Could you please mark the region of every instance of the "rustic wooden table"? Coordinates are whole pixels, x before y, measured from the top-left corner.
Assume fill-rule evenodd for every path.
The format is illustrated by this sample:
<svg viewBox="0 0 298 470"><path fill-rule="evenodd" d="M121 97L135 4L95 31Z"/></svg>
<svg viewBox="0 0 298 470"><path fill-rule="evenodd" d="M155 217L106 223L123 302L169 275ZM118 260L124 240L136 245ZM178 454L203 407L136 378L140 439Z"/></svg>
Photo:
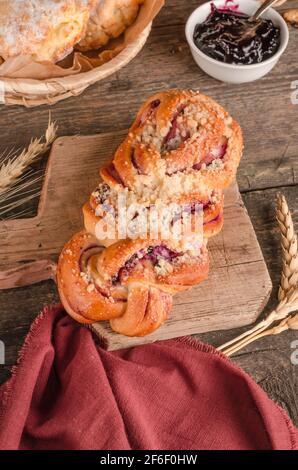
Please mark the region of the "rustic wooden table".
<svg viewBox="0 0 298 470"><path fill-rule="evenodd" d="M198 89L216 99L229 110L242 126L245 138L245 153L238 175L238 182L247 208L252 220L274 284L273 297L276 296L280 270L279 238L274 216L274 197L279 190L288 198L298 230L298 107L295 103L295 85L298 91L298 65L297 58L298 30L291 28L289 48L272 74L257 82L237 86L224 84L212 79L199 70L193 61L184 36L184 25L189 14L200 2L196 0L167 0L166 6L155 21L151 35L146 46L136 59L115 75L91 87L81 96L64 101L51 108L52 117L59 123L59 135L91 134L124 129L128 127L141 103L151 94L168 87L176 87ZM298 365L291 364L292 344L297 339L297 332L291 331L278 336L261 340L235 355L233 360L250 374L271 396L284 407L298 426ZM49 281L30 287L0 292L0 338L6 345L6 366L0 366L0 382L5 381L9 376L9 367L16 363L18 352L32 321L44 305L59 301L54 283ZM8 148L26 146L32 136L41 136L47 125L49 108L45 106L38 108L0 107L0 122L1 130L0 153ZM201 339L217 346L238 334L242 330L201 334ZM36 209L36 201L29 208L33 214ZM291 0L291 6L298 7L298 0Z"/></svg>

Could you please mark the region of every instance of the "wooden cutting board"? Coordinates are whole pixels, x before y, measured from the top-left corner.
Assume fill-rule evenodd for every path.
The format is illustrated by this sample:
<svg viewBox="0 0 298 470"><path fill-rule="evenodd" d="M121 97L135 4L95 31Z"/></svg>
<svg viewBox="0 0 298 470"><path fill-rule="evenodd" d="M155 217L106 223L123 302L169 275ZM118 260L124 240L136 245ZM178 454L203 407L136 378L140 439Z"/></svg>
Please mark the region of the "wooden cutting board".
<svg viewBox="0 0 298 470"><path fill-rule="evenodd" d="M55 264L59 253L65 242L83 227L81 207L99 181L98 170L112 156L113 152L127 132L123 131L116 134L106 134L91 136L64 137L57 139L53 146L49 159L37 216L29 219L10 220L0 222L0 290L27 285L51 278L55 278ZM242 201L236 184L227 190L225 201L225 224L222 233L211 240L209 246L211 262L211 270L209 279L200 285L175 297L173 312L165 324L155 333L144 338L128 338L114 333L110 330L108 322L93 325L93 329L103 337L109 349L117 349L158 340L215 330L236 328L254 322L266 303L271 292L272 284L252 224Z"/></svg>

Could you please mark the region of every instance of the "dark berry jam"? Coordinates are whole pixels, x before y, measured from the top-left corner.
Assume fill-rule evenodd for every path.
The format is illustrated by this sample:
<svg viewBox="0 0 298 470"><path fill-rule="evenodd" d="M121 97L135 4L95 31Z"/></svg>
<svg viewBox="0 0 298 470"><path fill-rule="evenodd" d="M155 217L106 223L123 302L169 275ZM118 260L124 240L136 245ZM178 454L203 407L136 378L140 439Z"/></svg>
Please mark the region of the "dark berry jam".
<svg viewBox="0 0 298 470"><path fill-rule="evenodd" d="M148 247L148 249L142 250L132 256L119 271L112 279L112 283L115 285L120 281L122 277L127 277L131 271L135 268L137 264L143 260L148 260L152 262L154 266L158 264L158 259L162 258L170 262L171 262L182 254L171 250L167 247L163 245L156 246Z"/></svg>
<svg viewBox="0 0 298 470"><path fill-rule="evenodd" d="M194 41L197 47L208 56L216 60L230 64L254 64L259 63L273 56L277 51L280 45L280 29L274 25L271 20L264 19L260 19L252 23L247 21L249 17L245 14L237 11L233 11L226 8L222 9L218 9L212 4L211 13L204 22L196 26L194 34Z"/></svg>

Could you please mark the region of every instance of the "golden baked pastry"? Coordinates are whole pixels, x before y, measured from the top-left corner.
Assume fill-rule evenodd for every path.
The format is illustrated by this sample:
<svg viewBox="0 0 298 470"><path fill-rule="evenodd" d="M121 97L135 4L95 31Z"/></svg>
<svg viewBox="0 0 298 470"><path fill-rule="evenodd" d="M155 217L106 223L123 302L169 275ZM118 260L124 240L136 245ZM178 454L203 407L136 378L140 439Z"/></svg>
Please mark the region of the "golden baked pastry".
<svg viewBox="0 0 298 470"><path fill-rule="evenodd" d="M122 184L137 193L143 190L144 186L156 191L156 187L161 185L175 194L185 192L185 187L187 193L196 192L199 185L201 191L205 188L221 190L229 186L234 178L242 155L243 143L242 133L239 125L221 106L209 97L199 92L172 89L155 95L149 98L141 108L125 139L117 150L111 163L102 168L100 173L105 182L111 186Z"/></svg>
<svg viewBox="0 0 298 470"><path fill-rule="evenodd" d="M0 0L0 57L6 59L20 55L30 55L36 60L57 62L72 52L73 46L84 36L91 10L97 0Z"/></svg>
<svg viewBox="0 0 298 470"><path fill-rule="evenodd" d="M102 246L107 247L115 243L117 239L108 237L107 234L109 223L104 221L110 221L111 226L119 224L118 201L119 194L125 195L127 209L138 200L137 195L131 192L126 189L122 190L119 187L115 190L105 183L101 183L91 195L90 200L83 207L84 224L86 231L96 237ZM223 224L223 211L224 197L222 191L206 190L202 192L197 189L196 193L172 196L169 201L164 200L161 204L155 202L154 207L161 217L160 213L164 208L166 204L187 205L194 211L191 214L191 229L195 231L195 216L196 214L194 209L196 204L201 205L203 212L203 235L206 240L216 235L221 231ZM152 200L150 205L137 215L133 212L130 220L126 220L126 224L132 224L132 230L135 234L138 228L141 226L143 217L149 218L149 212L153 205ZM171 224L173 229L175 222L184 224L180 216L179 218L174 209L173 218ZM97 230L98 224L106 227L104 238L100 238L99 233Z"/></svg>
<svg viewBox="0 0 298 470"><path fill-rule="evenodd" d="M96 0L96 5L91 13L85 38L81 40L77 48L82 51L97 49L107 44L111 38L116 38L122 34L128 26L129 26L135 21L141 4L144 3L144 0Z"/></svg>
<svg viewBox="0 0 298 470"><path fill-rule="evenodd" d="M284 18L290 25L295 27L298 28L298 8L294 8L296 9L290 9L283 13L283 16Z"/></svg>
<svg viewBox="0 0 298 470"><path fill-rule="evenodd" d="M101 174L103 180L84 207L84 230L76 235L66 244L59 258L57 273L57 282L61 300L67 312L78 322L87 324L109 319L112 331L128 336L142 336L152 333L164 323L172 308L172 296L206 280L208 275L209 263L207 244L209 239L219 233L223 225L223 189L229 186L235 177L242 153L243 141L240 127L225 110L212 99L197 92L173 89L165 91L149 98L141 108L126 138L116 152L112 162L102 169ZM157 211L159 202L166 208L172 203L184 207L190 229L176 239L174 231L165 236L162 230L164 218L159 217L159 227L153 235L145 231L142 237L137 231L135 222L154 207ZM118 206L119 197L125 195L126 216L123 224L128 228L133 221L133 230L122 235L119 231L109 232L99 230L99 224L114 226L116 221L122 219L124 206ZM181 213L173 212L167 221L172 229L181 218ZM201 207L202 223L200 229L195 225L196 205ZM141 228L147 225L141 221ZM133 209L128 218L129 208Z"/></svg>
<svg viewBox="0 0 298 470"><path fill-rule="evenodd" d="M61 300L67 312L78 322L86 324L104 320L110 320L112 329L117 332L129 336L144 336L156 330L166 319L171 310L172 304L172 295L184 291L206 279L209 268L208 251L204 245L194 254L178 252L174 250L170 241L165 241L145 239L131 240L121 240L107 248L101 247L97 239L86 231L82 231L74 236L63 249L59 259L57 274L58 286Z"/></svg>

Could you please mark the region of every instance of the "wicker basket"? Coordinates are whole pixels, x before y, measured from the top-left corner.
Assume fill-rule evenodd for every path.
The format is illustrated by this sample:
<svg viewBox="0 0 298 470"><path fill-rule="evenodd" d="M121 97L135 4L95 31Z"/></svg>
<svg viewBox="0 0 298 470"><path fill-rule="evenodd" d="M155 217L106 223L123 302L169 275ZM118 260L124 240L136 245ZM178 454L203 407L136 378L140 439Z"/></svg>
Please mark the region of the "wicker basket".
<svg viewBox="0 0 298 470"><path fill-rule="evenodd" d="M95 83L106 78L125 66L138 54L145 44L151 29L152 23L150 23L134 42L130 44L111 60L103 65L87 72L62 77L43 80L2 78L0 81L0 88L3 92L2 102L7 105L22 105L28 107L40 106L45 104L50 105L73 96L77 96L83 92L86 88Z"/></svg>

